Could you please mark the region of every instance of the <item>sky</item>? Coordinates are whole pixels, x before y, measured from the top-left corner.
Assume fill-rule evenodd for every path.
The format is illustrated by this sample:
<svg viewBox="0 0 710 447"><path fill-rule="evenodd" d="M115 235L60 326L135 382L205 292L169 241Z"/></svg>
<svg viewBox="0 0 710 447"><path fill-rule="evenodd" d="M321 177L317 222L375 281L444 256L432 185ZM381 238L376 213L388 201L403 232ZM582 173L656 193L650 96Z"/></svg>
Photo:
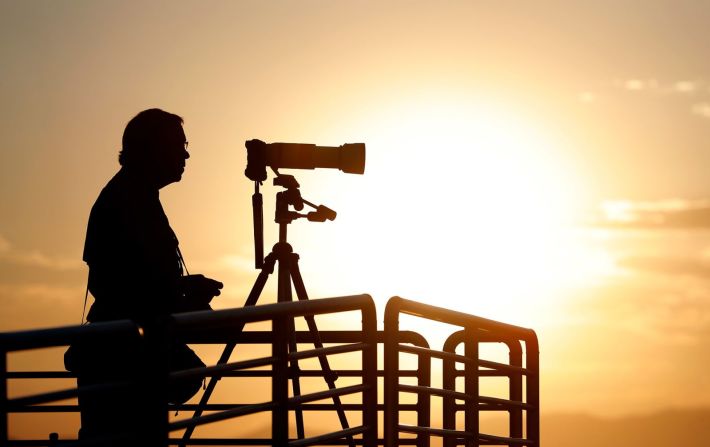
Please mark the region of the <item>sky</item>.
<svg viewBox="0 0 710 447"><path fill-rule="evenodd" d="M215 308L241 307L254 279L250 197L253 187L244 175L246 139L337 145L362 141L367 145L367 167L363 177L329 170L294 171L306 199L336 209L339 218L326 224L294 222L288 236L301 257L301 269L312 298L370 292L382 315L387 298L397 295L535 329L541 340L542 412L618 417L677 408L710 408L709 352L704 340L710 332L710 186L705 170L710 163L710 3L699 1L388 1L336 2L178 1L5 1L0 1L0 295L0 331L74 324L80 322L87 271L81 257L88 213L99 191L118 169L117 156L125 123L143 108L158 107L183 116L191 154L183 181L161 190L161 198L191 270L221 279L226 287ZM274 186L264 187L267 249L277 236L272 219Z"/></svg>

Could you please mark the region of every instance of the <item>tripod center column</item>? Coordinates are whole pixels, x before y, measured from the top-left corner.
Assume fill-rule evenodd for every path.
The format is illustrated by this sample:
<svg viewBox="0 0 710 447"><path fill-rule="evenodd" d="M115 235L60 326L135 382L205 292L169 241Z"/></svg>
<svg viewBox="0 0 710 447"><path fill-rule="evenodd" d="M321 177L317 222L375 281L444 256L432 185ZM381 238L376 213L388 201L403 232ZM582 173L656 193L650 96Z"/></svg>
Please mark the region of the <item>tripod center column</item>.
<svg viewBox="0 0 710 447"><path fill-rule="evenodd" d="M291 245L285 242L280 242L275 245L273 250L278 264L278 281L277 302L292 302L291 272L291 266L293 251Z"/></svg>

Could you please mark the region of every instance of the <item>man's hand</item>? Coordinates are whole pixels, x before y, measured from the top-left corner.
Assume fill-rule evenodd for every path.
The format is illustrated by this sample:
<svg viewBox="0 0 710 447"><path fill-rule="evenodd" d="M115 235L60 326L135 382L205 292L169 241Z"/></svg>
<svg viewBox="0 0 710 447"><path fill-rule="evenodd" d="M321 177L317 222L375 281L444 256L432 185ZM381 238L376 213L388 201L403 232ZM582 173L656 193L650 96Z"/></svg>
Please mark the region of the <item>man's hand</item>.
<svg viewBox="0 0 710 447"><path fill-rule="evenodd" d="M221 282L208 278L201 274L180 276L178 286L185 299L185 305L188 311L193 310L205 310L212 308L208 305L214 297L221 294L220 289L224 288Z"/></svg>

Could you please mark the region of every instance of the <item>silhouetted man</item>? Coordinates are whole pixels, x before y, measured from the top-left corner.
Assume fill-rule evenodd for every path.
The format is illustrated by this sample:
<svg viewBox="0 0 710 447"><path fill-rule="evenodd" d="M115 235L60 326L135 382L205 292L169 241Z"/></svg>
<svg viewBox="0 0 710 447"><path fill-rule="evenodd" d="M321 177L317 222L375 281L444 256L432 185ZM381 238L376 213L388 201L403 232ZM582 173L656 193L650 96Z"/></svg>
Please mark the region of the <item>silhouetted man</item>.
<svg viewBox="0 0 710 447"><path fill-rule="evenodd" d="M165 315L178 312L208 309L210 300L220 294L221 283L200 275L183 276L184 266L177 239L170 226L159 199L159 190L168 184L180 181L189 155L181 117L158 109L150 109L139 113L126 126L119 156L120 170L102 190L91 211L87 231L83 258L89 266L88 287L95 299L87 317L88 322L130 319L145 327L157 324ZM123 340L72 347L66 356L67 369L77 371L79 386L121 381L141 380L153 358L148 355L144 345ZM154 420L148 412L145 393L152 391L131 387L107 393L79 396L82 429L79 437L84 439L133 431L142 432L151 428L144 426ZM193 367L203 365L195 354L184 344L167 342L164 359L171 369ZM188 390L175 388L168 391L170 401L186 401L199 387L199 383Z"/></svg>

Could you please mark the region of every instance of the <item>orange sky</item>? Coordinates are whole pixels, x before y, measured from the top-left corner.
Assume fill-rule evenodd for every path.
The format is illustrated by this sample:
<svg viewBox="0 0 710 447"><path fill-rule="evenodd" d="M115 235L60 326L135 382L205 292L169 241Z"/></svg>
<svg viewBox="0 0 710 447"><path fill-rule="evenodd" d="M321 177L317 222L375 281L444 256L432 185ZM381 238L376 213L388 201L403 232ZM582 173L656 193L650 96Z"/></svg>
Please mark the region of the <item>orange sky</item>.
<svg viewBox="0 0 710 447"><path fill-rule="evenodd" d="M369 159L364 177L328 171L296 172L305 198L338 210L338 220L325 224L295 223L290 231L312 297L370 292L381 305L395 294L537 329L542 343L543 411L625 414L688 406L710 406L705 337L710 331L710 184L704 171L710 163L710 68L708 54L710 7L696 1L586 2L208 2L0 1L0 216L0 331L79 322L86 274L81 258L87 214L100 189L117 169L117 155L124 124L139 110L157 106L183 116L192 155L182 182L162 190L161 197L191 269L222 279L226 290L216 307L239 307L256 274L252 267L250 184L244 175L246 139L339 145L348 142L366 142ZM274 187L266 188L267 247L276 235L271 221Z"/></svg>

